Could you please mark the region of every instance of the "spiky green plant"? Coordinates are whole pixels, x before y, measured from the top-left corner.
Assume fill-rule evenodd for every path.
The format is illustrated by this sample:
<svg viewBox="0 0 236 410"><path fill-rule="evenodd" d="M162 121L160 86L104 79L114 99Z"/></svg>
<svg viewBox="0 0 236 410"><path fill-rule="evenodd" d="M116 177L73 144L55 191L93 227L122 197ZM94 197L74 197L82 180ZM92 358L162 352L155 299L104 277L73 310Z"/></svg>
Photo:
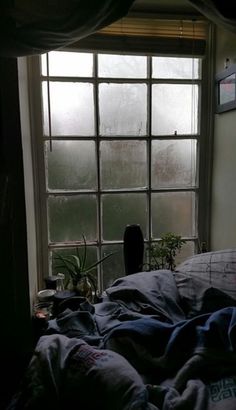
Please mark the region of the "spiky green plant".
<svg viewBox="0 0 236 410"><path fill-rule="evenodd" d="M96 267L112 255L113 253L107 255L95 262L87 266L87 244L85 238L83 234L83 251L82 256L78 247L76 247L75 254L71 254L66 256L62 256L61 254L55 252L55 259L62 263L56 265L57 269L62 269L67 273L71 280L74 290L80 281L87 278L91 284L93 288L96 297L97 294L97 289L96 280L91 272L94 271Z"/></svg>

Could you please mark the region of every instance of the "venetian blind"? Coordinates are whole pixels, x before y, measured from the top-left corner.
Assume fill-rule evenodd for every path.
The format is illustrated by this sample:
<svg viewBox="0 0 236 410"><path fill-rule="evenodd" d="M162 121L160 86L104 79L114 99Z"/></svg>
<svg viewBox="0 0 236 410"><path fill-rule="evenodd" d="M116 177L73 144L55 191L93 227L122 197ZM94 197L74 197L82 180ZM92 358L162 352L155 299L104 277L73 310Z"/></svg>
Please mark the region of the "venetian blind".
<svg viewBox="0 0 236 410"><path fill-rule="evenodd" d="M191 55L193 48L193 39L194 41L194 52L196 56L204 56L209 23L205 20L199 20L159 19L151 17L150 18L124 17L94 34L78 42L73 44L73 46L96 51L115 51L119 52L126 51L130 52L141 53L163 54Z"/></svg>

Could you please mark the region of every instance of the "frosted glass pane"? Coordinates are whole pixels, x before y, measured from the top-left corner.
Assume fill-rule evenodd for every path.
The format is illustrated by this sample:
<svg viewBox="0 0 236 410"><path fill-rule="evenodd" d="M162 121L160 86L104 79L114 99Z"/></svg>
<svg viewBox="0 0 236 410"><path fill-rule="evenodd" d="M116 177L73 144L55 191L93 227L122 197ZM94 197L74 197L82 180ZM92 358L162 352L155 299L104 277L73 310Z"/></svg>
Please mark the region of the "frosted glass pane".
<svg viewBox="0 0 236 410"><path fill-rule="evenodd" d="M53 140L53 148L51 152L50 149L49 142L46 142L45 147L45 155L47 179L47 186L48 190L72 190L95 189L97 185L96 170L95 143L94 141L57 141Z"/></svg>
<svg viewBox="0 0 236 410"><path fill-rule="evenodd" d="M49 129L49 117L48 98L48 91L47 82L42 82L42 101L43 119L43 131L44 135L48 135L50 134Z"/></svg>
<svg viewBox="0 0 236 410"><path fill-rule="evenodd" d="M155 84L152 88L153 95L152 108L152 135L174 135L175 131L179 134L196 134L198 129L198 86L190 84Z"/></svg>
<svg viewBox="0 0 236 410"><path fill-rule="evenodd" d="M113 252L113 255L105 261L102 267L102 277L103 289L106 289L111 286L114 281L118 278L124 276L125 276L124 262L123 253L123 244L121 245L107 245L102 247L102 255L104 256L112 252Z"/></svg>
<svg viewBox="0 0 236 410"><path fill-rule="evenodd" d="M168 232L172 232L178 235L190 237L195 235L195 194L191 192L169 192L165 193L152 193L152 237L157 238Z"/></svg>
<svg viewBox="0 0 236 410"><path fill-rule="evenodd" d="M114 135L137 136L146 134L147 122L147 86L144 84L101 84L99 87L99 98L100 120L100 134L107 136Z"/></svg>
<svg viewBox="0 0 236 410"><path fill-rule="evenodd" d="M102 186L103 189L138 188L146 187L147 183L147 164L146 141L103 141L100 146L101 150L101 164Z"/></svg>
<svg viewBox="0 0 236 410"><path fill-rule="evenodd" d="M92 77L93 71L93 54L91 53L64 52L60 51L52 51L48 53L49 63L49 76L61 76L88 77ZM41 58L42 74L46 76L47 72L46 53Z"/></svg>
<svg viewBox="0 0 236 410"><path fill-rule="evenodd" d="M187 58L165 57L152 57L152 78L162 78L185 79L200 79L200 60L196 58L192 59L193 58Z"/></svg>
<svg viewBox="0 0 236 410"><path fill-rule="evenodd" d="M176 266L181 263L185 261L188 257L193 256L195 253L195 245L193 241L189 241L185 243L181 249L181 250L176 256L175 260Z"/></svg>
<svg viewBox="0 0 236 410"><path fill-rule="evenodd" d="M99 77L122 78L147 78L147 57L143 56L114 55L100 54L98 56L98 71Z"/></svg>
<svg viewBox="0 0 236 410"><path fill-rule="evenodd" d="M48 200L49 232L50 242L64 242L81 240L83 234L86 236L87 240L96 240L97 236L97 231L96 226L97 222L96 213L96 199L95 195L84 195L80 196L56 196L58 197L50 196Z"/></svg>
<svg viewBox="0 0 236 410"><path fill-rule="evenodd" d="M50 82L50 99L52 135L74 135L85 136L94 135L94 108L93 85L88 83L58 82ZM47 112L47 86L46 82L43 82L44 130L44 134L48 136L48 120L46 110Z"/></svg>
<svg viewBox="0 0 236 410"><path fill-rule="evenodd" d="M108 194L103 196L102 201L103 225L103 238L106 240L123 240L124 231L127 224L139 224L142 230L144 236L146 236L146 227L147 209L146 194L116 194L110 195Z"/></svg>
<svg viewBox="0 0 236 410"><path fill-rule="evenodd" d="M152 143L152 188L175 188L192 187L196 185L196 140L154 140Z"/></svg>

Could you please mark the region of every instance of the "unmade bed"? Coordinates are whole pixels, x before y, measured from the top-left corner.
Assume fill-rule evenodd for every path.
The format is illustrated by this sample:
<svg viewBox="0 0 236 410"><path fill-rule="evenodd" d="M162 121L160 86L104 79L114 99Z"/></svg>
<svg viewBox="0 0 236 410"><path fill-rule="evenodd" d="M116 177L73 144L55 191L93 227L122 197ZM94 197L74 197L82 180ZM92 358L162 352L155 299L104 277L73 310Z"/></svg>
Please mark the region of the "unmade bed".
<svg viewBox="0 0 236 410"><path fill-rule="evenodd" d="M8 410L30 409L129 410L173 410L177 409L196 410L236 410L236 250L228 250L200 254L188 259L173 272L165 270L138 273L118 279L106 291L102 302L95 304L84 301L71 310L71 303L49 322L45 335L39 339L32 358L20 387L9 404Z"/></svg>

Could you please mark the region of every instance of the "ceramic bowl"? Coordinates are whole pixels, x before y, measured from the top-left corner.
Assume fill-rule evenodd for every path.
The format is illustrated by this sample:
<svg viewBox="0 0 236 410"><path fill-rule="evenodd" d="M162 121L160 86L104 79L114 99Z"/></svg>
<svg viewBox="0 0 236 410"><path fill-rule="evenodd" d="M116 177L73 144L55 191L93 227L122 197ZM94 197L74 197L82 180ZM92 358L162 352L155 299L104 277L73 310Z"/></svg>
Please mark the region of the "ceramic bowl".
<svg viewBox="0 0 236 410"><path fill-rule="evenodd" d="M56 292L56 290L50 289L45 289L43 290L42 290L37 293L37 297L40 302L52 301Z"/></svg>

